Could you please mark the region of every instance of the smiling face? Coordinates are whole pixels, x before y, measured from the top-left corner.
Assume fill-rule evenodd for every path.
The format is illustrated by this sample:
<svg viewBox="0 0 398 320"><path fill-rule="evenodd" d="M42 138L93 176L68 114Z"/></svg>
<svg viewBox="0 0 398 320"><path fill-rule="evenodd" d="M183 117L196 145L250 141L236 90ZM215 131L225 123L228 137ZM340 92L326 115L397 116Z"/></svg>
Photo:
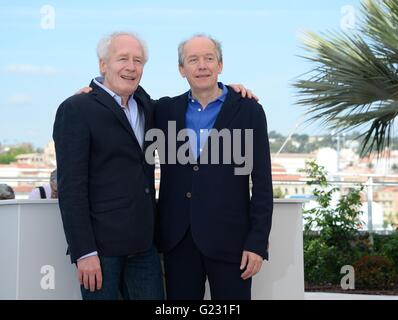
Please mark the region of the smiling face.
<svg viewBox="0 0 398 320"><path fill-rule="evenodd" d="M143 69L145 61L143 49L139 41L128 35L123 35L113 38L109 47L108 56L104 59L100 59L100 68L101 72L104 76L104 85L117 94L122 97L127 97L133 94L136 90L142 77Z"/></svg>
<svg viewBox="0 0 398 320"><path fill-rule="evenodd" d="M187 42L184 46L183 51L183 64L178 67L182 76L187 78L187 79L193 92L200 92L212 90L217 87L218 75L222 70L222 62L218 61L216 46L210 39L203 37L195 37Z"/></svg>

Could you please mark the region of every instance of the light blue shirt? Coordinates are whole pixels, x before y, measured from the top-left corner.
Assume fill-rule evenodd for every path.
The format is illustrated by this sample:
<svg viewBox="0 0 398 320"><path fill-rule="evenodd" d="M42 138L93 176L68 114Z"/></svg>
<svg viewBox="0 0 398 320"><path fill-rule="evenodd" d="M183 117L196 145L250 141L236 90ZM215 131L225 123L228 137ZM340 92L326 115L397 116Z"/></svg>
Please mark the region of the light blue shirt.
<svg viewBox="0 0 398 320"><path fill-rule="evenodd" d="M129 98L127 107L123 106L121 97L108 88L103 85L104 77L98 77L93 80L95 84L96 84L108 93L118 104L124 112L127 118L142 149L143 148L144 136L145 117L143 112L139 112L138 106L136 101L133 96L133 95Z"/></svg>

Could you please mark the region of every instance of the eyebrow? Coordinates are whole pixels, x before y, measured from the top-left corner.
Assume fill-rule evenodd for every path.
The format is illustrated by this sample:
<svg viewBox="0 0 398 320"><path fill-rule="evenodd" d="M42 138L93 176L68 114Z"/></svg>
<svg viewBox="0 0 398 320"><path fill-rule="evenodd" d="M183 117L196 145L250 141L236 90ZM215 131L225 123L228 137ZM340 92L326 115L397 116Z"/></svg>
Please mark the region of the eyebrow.
<svg viewBox="0 0 398 320"><path fill-rule="evenodd" d="M186 57L187 58L191 58L201 56L197 54L193 54ZM203 55L207 57L210 56L216 56L216 54L212 53L207 53Z"/></svg>
<svg viewBox="0 0 398 320"><path fill-rule="evenodd" d="M129 55L129 53L121 53L116 56L116 57L120 58L121 57L128 57ZM143 59L144 57L142 55L138 55L133 57L136 59L136 58L140 59Z"/></svg>

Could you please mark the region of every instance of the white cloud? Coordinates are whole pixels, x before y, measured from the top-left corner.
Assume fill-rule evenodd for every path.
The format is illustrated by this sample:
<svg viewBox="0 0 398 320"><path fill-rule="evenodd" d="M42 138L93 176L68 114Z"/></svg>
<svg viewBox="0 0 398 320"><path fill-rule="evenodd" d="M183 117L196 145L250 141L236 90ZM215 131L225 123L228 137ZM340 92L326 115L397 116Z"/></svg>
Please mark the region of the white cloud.
<svg viewBox="0 0 398 320"><path fill-rule="evenodd" d="M10 104L14 105L19 104L23 104L28 103L32 101L32 97L30 95L22 93L18 93L20 94L15 94L7 98L7 103Z"/></svg>
<svg viewBox="0 0 398 320"><path fill-rule="evenodd" d="M60 71L53 67L49 66L41 66L29 64L10 64L5 66L4 70L7 72L17 74L39 75L52 76L60 73Z"/></svg>

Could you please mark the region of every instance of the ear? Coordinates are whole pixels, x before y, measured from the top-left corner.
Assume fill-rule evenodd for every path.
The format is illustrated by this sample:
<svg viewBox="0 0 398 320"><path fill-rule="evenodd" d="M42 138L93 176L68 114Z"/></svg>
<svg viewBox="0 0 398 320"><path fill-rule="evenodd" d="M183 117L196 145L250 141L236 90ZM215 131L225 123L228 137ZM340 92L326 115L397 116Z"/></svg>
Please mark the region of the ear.
<svg viewBox="0 0 398 320"><path fill-rule="evenodd" d="M100 73L103 75L105 75L106 71L106 63L104 59L100 59L99 63Z"/></svg>
<svg viewBox="0 0 398 320"><path fill-rule="evenodd" d="M223 64L224 63L220 62L218 64L218 74L221 74L223 69Z"/></svg>
<svg viewBox="0 0 398 320"><path fill-rule="evenodd" d="M183 66L179 65L179 67L178 65L179 71L182 77L185 78L186 76L186 74Z"/></svg>

